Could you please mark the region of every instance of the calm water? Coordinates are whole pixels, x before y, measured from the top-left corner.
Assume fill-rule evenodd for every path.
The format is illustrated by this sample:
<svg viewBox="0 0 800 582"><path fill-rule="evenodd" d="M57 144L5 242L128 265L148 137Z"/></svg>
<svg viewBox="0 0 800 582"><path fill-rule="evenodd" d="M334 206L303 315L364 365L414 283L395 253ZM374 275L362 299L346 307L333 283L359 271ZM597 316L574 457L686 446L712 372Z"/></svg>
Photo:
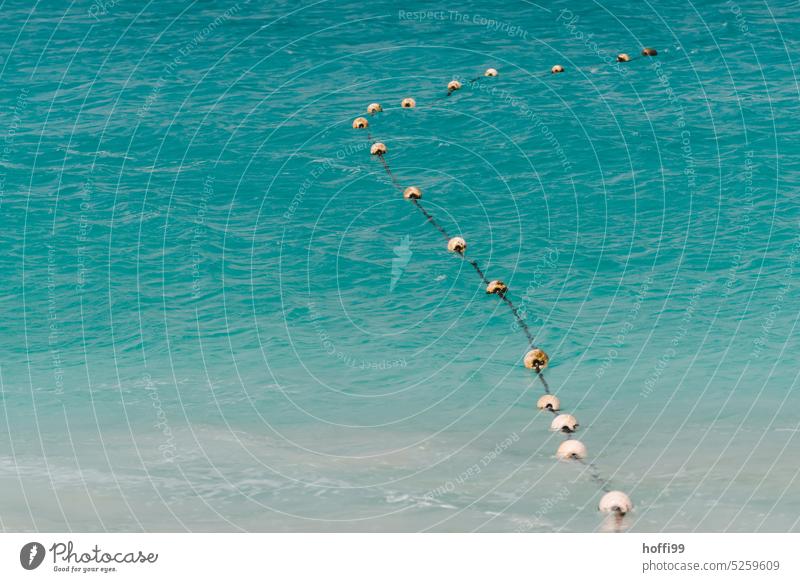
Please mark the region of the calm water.
<svg viewBox="0 0 800 582"><path fill-rule="evenodd" d="M3 283L0 298L0 527L9 530L279 530L596 531L606 527L596 507L601 491L582 466L553 459L561 437L547 431L551 416L535 411L541 387L521 364L526 339L498 298L486 296L472 268L446 250L443 238L397 192L352 121L370 102L382 102L385 113L370 118L370 134L390 147L386 160L401 182L421 186L426 206L450 232L462 234L489 277L503 279L551 362L546 378L582 426L580 436L605 479L631 495L637 508L624 525L631 530L783 531L800 529L798 338L800 237L797 56L800 22L795 3L770 1L506 3L501 9L469 2L421 15L426 6L348 2L106 2L4 2L0 22L0 205ZM659 48L659 57L615 65L618 51L637 56L643 45ZM446 99L444 86L453 78L480 80ZM406 95L418 100L413 111L398 108ZM494 80L479 76L490 65L501 72ZM556 62L567 68L564 75L548 74Z"/></svg>

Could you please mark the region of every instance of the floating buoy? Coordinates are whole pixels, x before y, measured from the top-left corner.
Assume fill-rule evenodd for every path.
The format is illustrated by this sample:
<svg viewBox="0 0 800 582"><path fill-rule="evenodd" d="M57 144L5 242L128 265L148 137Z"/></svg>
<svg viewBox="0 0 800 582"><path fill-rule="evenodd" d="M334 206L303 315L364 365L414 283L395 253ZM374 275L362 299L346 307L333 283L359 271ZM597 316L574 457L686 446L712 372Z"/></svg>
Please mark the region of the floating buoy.
<svg viewBox="0 0 800 582"><path fill-rule="evenodd" d="M415 100L412 98L406 98L402 100L401 105L404 108L413 108L417 105L416 104Z"/></svg>
<svg viewBox="0 0 800 582"><path fill-rule="evenodd" d="M572 414L560 414L554 418L551 424L551 430L558 432L572 433L576 431L579 425L577 420Z"/></svg>
<svg viewBox="0 0 800 582"><path fill-rule="evenodd" d="M466 242L463 238L459 237L454 237L448 240L448 249L449 251L461 254L466 250L467 246Z"/></svg>
<svg viewBox="0 0 800 582"><path fill-rule="evenodd" d="M352 127L355 129L362 129L368 127L368 122L366 118L362 117L357 117L353 122Z"/></svg>
<svg viewBox="0 0 800 582"><path fill-rule="evenodd" d="M524 358L524 364L526 368L540 370L546 368L550 359L545 352L537 347L527 352Z"/></svg>
<svg viewBox="0 0 800 582"><path fill-rule="evenodd" d="M383 155L387 153L387 148L384 144L380 142L376 142L371 146L370 153L373 155Z"/></svg>
<svg viewBox="0 0 800 582"><path fill-rule="evenodd" d="M584 459L587 455L587 447L581 442L574 439L569 439L561 443L556 452L556 457L563 460L574 459Z"/></svg>
<svg viewBox="0 0 800 582"><path fill-rule="evenodd" d="M370 114L374 114L382 111L382 106L377 103L373 103L368 106L367 111Z"/></svg>
<svg viewBox="0 0 800 582"><path fill-rule="evenodd" d="M559 399L555 396L550 394L545 394L540 397L537 402L537 408L541 410L545 410L558 411L560 408L560 403Z"/></svg>
<svg viewBox="0 0 800 582"><path fill-rule="evenodd" d="M656 49L652 48L647 48L647 47L642 50L641 54L644 56L657 56L658 53Z"/></svg>
<svg viewBox="0 0 800 582"><path fill-rule="evenodd" d="M497 294L502 295L506 293L508 288L506 284L499 280L495 280L490 282L487 286L486 291L487 294Z"/></svg>
<svg viewBox="0 0 800 582"><path fill-rule="evenodd" d="M487 77L495 77L499 74L497 70L493 68L489 68L485 71L484 75Z"/></svg>
<svg viewBox="0 0 800 582"><path fill-rule="evenodd" d="M601 512L608 513L616 513L620 515L624 515L628 513L633 509L633 505L628 495L620 491L610 491L603 496L599 503L598 508Z"/></svg>
<svg viewBox="0 0 800 582"><path fill-rule="evenodd" d="M402 196L406 199L420 199L422 195L420 189L414 186L410 186L405 189Z"/></svg>
<svg viewBox="0 0 800 582"><path fill-rule="evenodd" d="M561 65L554 65L551 70L551 73L555 74L564 72L564 67Z"/></svg>
<svg viewBox="0 0 800 582"><path fill-rule="evenodd" d="M628 62L630 61L630 57L628 54L624 53L620 53L617 57L617 61L620 62Z"/></svg>
<svg viewBox="0 0 800 582"><path fill-rule="evenodd" d="M451 80L453 81L449 82L447 87L449 92L452 92L458 90L462 87L461 83L457 80Z"/></svg>

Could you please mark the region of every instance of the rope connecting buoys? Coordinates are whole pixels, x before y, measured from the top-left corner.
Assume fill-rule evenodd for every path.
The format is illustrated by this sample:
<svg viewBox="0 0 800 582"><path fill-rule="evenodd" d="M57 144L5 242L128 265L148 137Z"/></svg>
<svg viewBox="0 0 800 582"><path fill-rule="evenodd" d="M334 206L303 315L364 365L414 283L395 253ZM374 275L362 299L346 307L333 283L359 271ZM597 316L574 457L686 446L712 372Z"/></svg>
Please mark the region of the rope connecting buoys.
<svg viewBox="0 0 800 582"><path fill-rule="evenodd" d="M499 280L493 280L487 285L486 292L488 294L497 294L502 295L506 293L508 289L507 285L503 282Z"/></svg>
<svg viewBox="0 0 800 582"><path fill-rule="evenodd" d="M462 254L464 253L467 247L466 241L461 237L451 237L448 242L448 250L455 253Z"/></svg>
<svg viewBox="0 0 800 582"><path fill-rule="evenodd" d="M551 73L554 74L562 73L564 72L564 68L562 65L559 64L555 65L551 68Z"/></svg>
<svg viewBox="0 0 800 582"><path fill-rule="evenodd" d="M355 129L363 129L368 127L368 122L366 118L362 117L359 117L353 120L352 127Z"/></svg>
<svg viewBox="0 0 800 582"><path fill-rule="evenodd" d="M601 499L597 508L602 512L607 513L615 513L621 516L623 516L628 513L633 509L633 505L628 495L620 491L615 490L606 493Z"/></svg>
<svg viewBox="0 0 800 582"><path fill-rule="evenodd" d="M495 77L499 74L497 70L493 68L489 68L485 71L484 75L487 77Z"/></svg>
<svg viewBox="0 0 800 582"><path fill-rule="evenodd" d="M555 417L551 423L551 430L557 432L572 433L576 431L579 425L577 420L572 414L560 414Z"/></svg>
<svg viewBox="0 0 800 582"><path fill-rule="evenodd" d="M377 142L371 145L370 152L373 155L381 156L387 153L388 150L384 143Z"/></svg>
<svg viewBox="0 0 800 582"><path fill-rule="evenodd" d="M657 50L653 48L646 47L641 51L642 56L647 56L651 57L659 55L658 54Z"/></svg>
<svg viewBox="0 0 800 582"><path fill-rule="evenodd" d="M556 457L563 460L567 460L571 459L578 460L585 459L588 453L586 446L580 441L573 439L569 439L562 442L558 448L556 453Z"/></svg>
<svg viewBox="0 0 800 582"><path fill-rule="evenodd" d="M526 368L540 370L546 368L549 361L548 355L542 350L538 348L535 348L526 353L524 360L524 364Z"/></svg>
<svg viewBox="0 0 800 582"><path fill-rule="evenodd" d="M412 199L412 201L418 210L425 216L426 220L432 224L446 239L450 240L450 236L448 235L446 231L435 219L421 204L418 199Z"/></svg>
<svg viewBox="0 0 800 582"><path fill-rule="evenodd" d="M408 186L404 191L402 196L406 199L420 199L422 196L420 189L414 186Z"/></svg>
<svg viewBox="0 0 800 582"><path fill-rule="evenodd" d="M449 92L451 93L457 90L461 89L462 85L458 80L453 80L449 82L447 87Z"/></svg>
<svg viewBox="0 0 800 582"><path fill-rule="evenodd" d="M560 403L559 399L555 396L551 394L544 394L538 399L537 404L537 408L541 410L549 410L553 412L560 410Z"/></svg>
<svg viewBox="0 0 800 582"><path fill-rule="evenodd" d="M630 57L627 53L620 53L617 57L617 62L628 62L631 60Z"/></svg>
<svg viewBox="0 0 800 582"><path fill-rule="evenodd" d="M409 97L402 100L401 105L404 108L414 108L416 105L416 101L412 98Z"/></svg>
<svg viewBox="0 0 800 582"><path fill-rule="evenodd" d="M378 103L371 103L367 108L367 112L372 115L379 112L383 111L382 106Z"/></svg>

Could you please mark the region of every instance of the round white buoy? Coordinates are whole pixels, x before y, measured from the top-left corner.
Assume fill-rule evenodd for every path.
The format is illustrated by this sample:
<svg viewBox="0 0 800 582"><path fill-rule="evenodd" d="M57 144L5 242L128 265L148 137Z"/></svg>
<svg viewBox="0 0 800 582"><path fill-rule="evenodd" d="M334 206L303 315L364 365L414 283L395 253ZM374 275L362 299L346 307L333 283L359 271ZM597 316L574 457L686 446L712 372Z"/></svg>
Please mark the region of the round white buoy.
<svg viewBox="0 0 800 582"><path fill-rule="evenodd" d="M630 61L630 57L628 54L624 53L620 53L617 57L617 61L620 62L628 62Z"/></svg>
<svg viewBox="0 0 800 582"><path fill-rule="evenodd" d="M401 105L404 108L414 108L416 105L416 101L412 98L409 97L402 100Z"/></svg>
<svg viewBox="0 0 800 582"><path fill-rule="evenodd" d="M422 195L420 189L414 186L409 186L404 190L403 195L405 199L420 199Z"/></svg>
<svg viewBox="0 0 800 582"><path fill-rule="evenodd" d="M490 282L487 286L486 291L487 294L497 294L502 295L506 293L508 289L506 284L499 280L495 280Z"/></svg>
<svg viewBox="0 0 800 582"><path fill-rule="evenodd" d="M451 80L453 81L449 82L447 87L449 92L452 92L458 90L462 87L461 83L457 80Z"/></svg>
<svg viewBox="0 0 800 582"><path fill-rule="evenodd" d="M360 129L367 128L368 126L368 122L366 118L362 117L357 117L353 122L352 127L355 129Z"/></svg>
<svg viewBox="0 0 800 582"><path fill-rule="evenodd" d="M461 237L454 237L448 240L448 249L449 251L461 254L466 250L467 244L465 240Z"/></svg>
<svg viewBox="0 0 800 582"><path fill-rule="evenodd" d="M538 348L535 348L526 353L524 360L524 364L527 368L540 370L547 367L549 360L548 355L542 350Z"/></svg>
<svg viewBox="0 0 800 582"><path fill-rule="evenodd" d="M497 70L493 68L488 68L485 72L485 76L488 77L495 77L499 74Z"/></svg>
<svg viewBox="0 0 800 582"><path fill-rule="evenodd" d="M574 459L576 460L581 459L585 459L587 455L587 447L581 442L574 439L570 439L562 442L558 448L556 454L557 458L564 460Z"/></svg>
<svg viewBox="0 0 800 582"><path fill-rule="evenodd" d="M374 114L382 111L382 107L379 103L373 103L368 106L367 111L370 114Z"/></svg>
<svg viewBox="0 0 800 582"><path fill-rule="evenodd" d="M616 513L620 515L624 515L628 513L633 509L633 505L628 495L620 491L610 491L603 496L599 503L598 508L601 512L608 513Z"/></svg>
<svg viewBox="0 0 800 582"><path fill-rule="evenodd" d="M560 410L560 403L559 399L555 396L550 394L545 394L540 397L537 402L537 408L541 410L549 410L556 411Z"/></svg>
<svg viewBox="0 0 800 582"><path fill-rule="evenodd" d="M575 432L579 425L577 420L572 414L560 414L554 418L551 424L551 431L570 433Z"/></svg>
<svg viewBox="0 0 800 582"><path fill-rule="evenodd" d="M551 73L555 74L564 72L564 67L561 65L554 65L551 69Z"/></svg>
<svg viewBox="0 0 800 582"><path fill-rule="evenodd" d="M383 155L387 153L387 148L384 144L380 142L376 142L371 146L370 153L373 155Z"/></svg>

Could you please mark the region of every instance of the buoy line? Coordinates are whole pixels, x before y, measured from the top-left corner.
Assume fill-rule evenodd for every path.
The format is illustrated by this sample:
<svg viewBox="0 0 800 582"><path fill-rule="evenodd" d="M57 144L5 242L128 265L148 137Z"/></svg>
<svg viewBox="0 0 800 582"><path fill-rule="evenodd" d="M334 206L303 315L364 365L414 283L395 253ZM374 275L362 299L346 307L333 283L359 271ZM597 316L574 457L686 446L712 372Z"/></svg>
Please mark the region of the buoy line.
<svg viewBox="0 0 800 582"><path fill-rule="evenodd" d="M549 365L549 356L541 349L535 345L534 338L527 324L508 295L508 286L501 280L489 280L477 261L466 256L467 242L463 237L450 235L446 230L424 206L421 201L423 194L418 186L409 186L404 188L391 169L386 158L389 149L384 143L374 140L369 130L370 154L378 158L394 186L447 240L447 248L472 266L486 288L486 294L496 295L508 306L528 340L529 350L522 359L525 367L534 370L546 393L538 399L537 408L554 414L550 429L565 434L565 439L559 446L555 455L557 459L567 461L574 460L583 465L589 473L589 477L604 492L597 509L614 517L614 531L621 531L623 517L633 510L633 504L629 496L623 492L611 489L609 480L603 478L596 464L587 460L588 450L584 443L571 437L580 426L574 415L562 412L560 399L552 394L542 371ZM645 57L655 57L658 53L656 49L644 48L639 56L631 58L627 53L619 53L616 62L625 63ZM462 88L462 83L454 79L447 84L447 94L434 100L448 97ZM353 129L366 129L369 124L367 118L359 117L352 122ZM384 110L379 103L371 103L366 112L372 116ZM408 109L416 108L416 99L408 97L402 100L401 107ZM566 69L560 65L553 65L550 74L564 74ZM489 68L483 73L485 77L499 77L497 69ZM480 80L478 76L466 81L471 85Z"/></svg>

